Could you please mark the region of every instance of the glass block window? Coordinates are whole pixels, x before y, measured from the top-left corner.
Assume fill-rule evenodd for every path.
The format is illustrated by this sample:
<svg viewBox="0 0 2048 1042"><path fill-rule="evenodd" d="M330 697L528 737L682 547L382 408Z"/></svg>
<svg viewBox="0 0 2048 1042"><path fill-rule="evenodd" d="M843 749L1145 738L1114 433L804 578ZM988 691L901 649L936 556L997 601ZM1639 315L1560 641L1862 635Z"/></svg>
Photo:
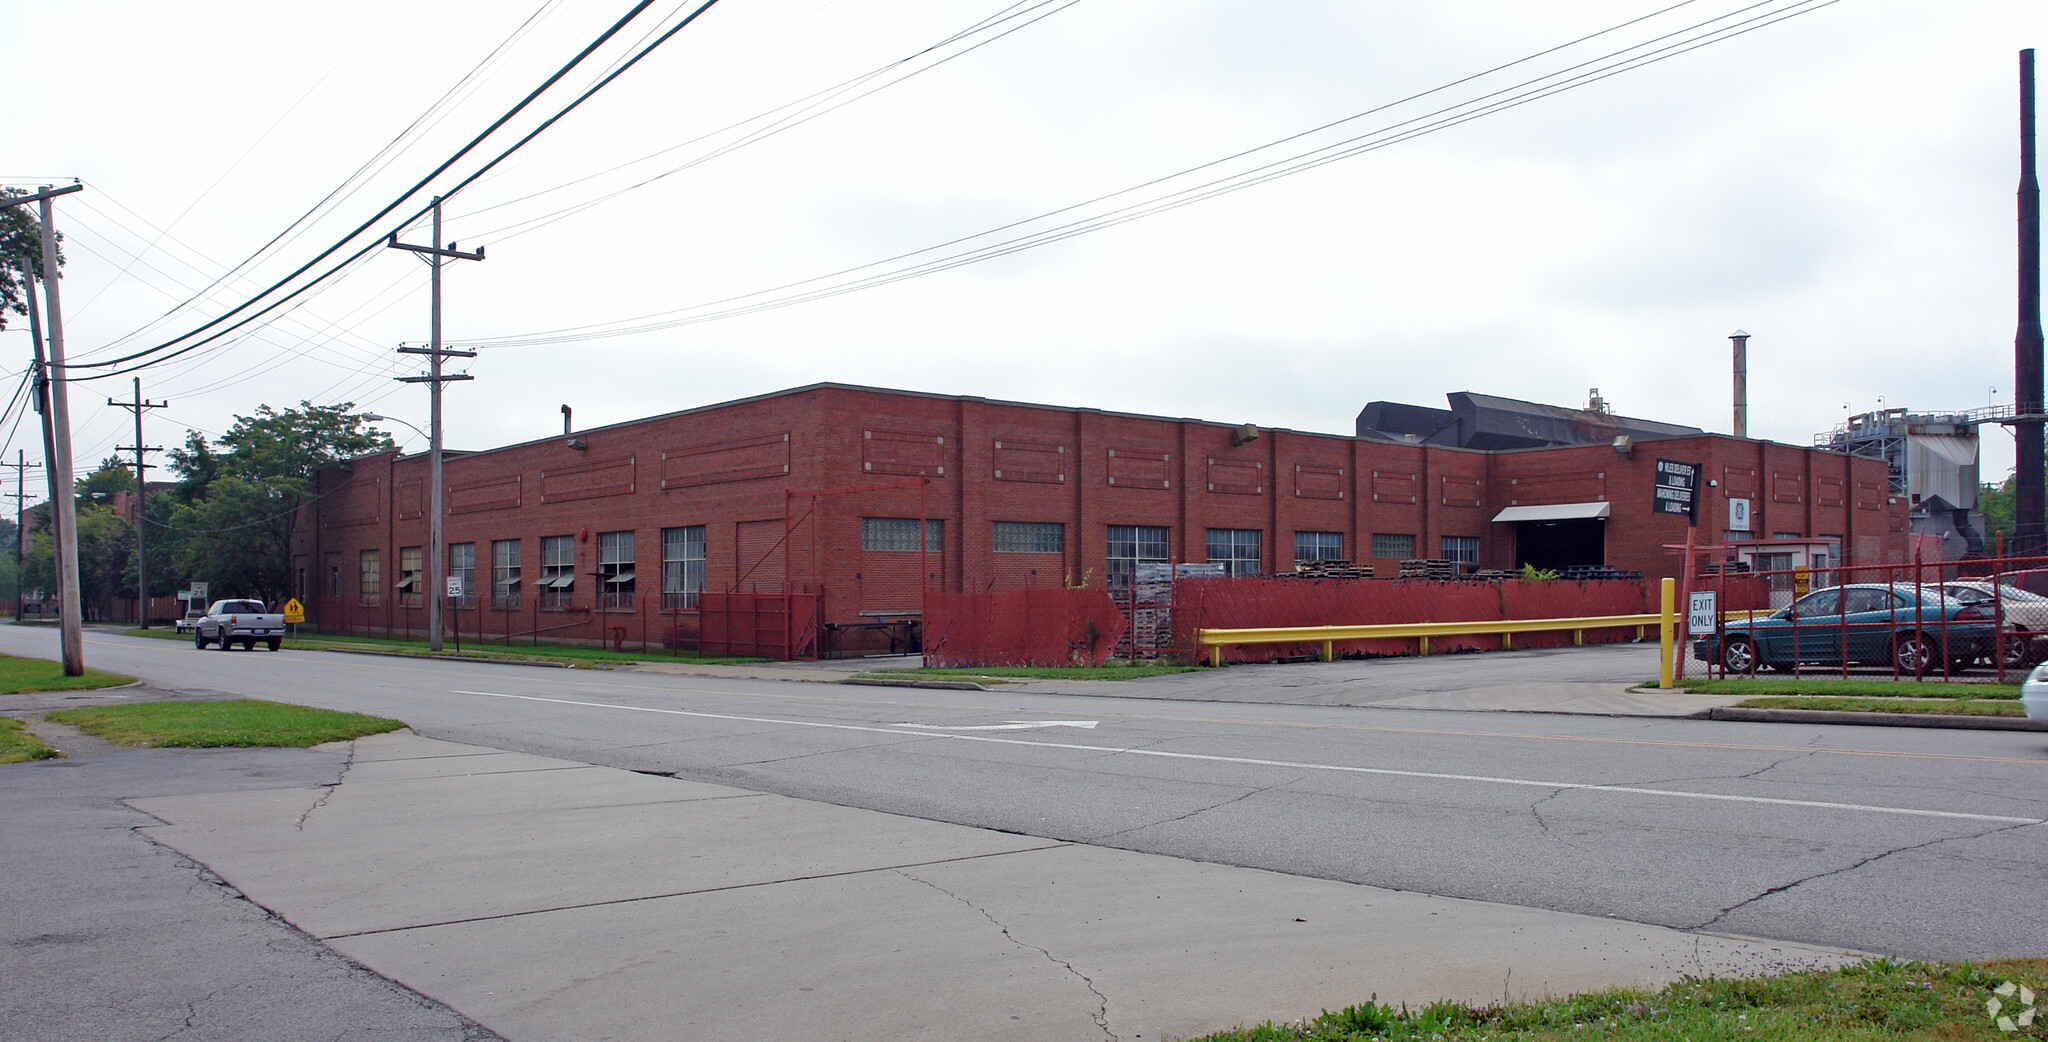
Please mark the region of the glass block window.
<svg viewBox="0 0 2048 1042"><path fill-rule="evenodd" d="M1372 557L1377 558L1404 559L1416 559L1416 537L1412 534L1375 533L1372 537Z"/></svg>
<svg viewBox="0 0 2048 1042"><path fill-rule="evenodd" d="M1321 531L1296 531L1293 556L1296 563L1302 563L1344 559L1342 533Z"/></svg>
<svg viewBox="0 0 2048 1042"><path fill-rule="evenodd" d="M399 579L395 587L401 606L416 607L422 603L422 589L425 579L423 567L423 547L401 547L399 554Z"/></svg>
<svg viewBox="0 0 2048 1042"><path fill-rule="evenodd" d="M1261 572L1262 550L1260 530L1212 529L1207 530L1207 561L1224 565L1224 574L1231 576L1255 576Z"/></svg>
<svg viewBox="0 0 2048 1042"><path fill-rule="evenodd" d="M918 518L890 518L868 517L862 521L862 550L867 551L902 552L919 552ZM943 522L939 519L925 519L925 551L936 553L943 550Z"/></svg>
<svg viewBox="0 0 2048 1042"><path fill-rule="evenodd" d="M574 539L571 535L543 536L541 541L542 561L542 573L537 585L540 591L540 608L562 610L572 604L574 580Z"/></svg>
<svg viewBox="0 0 2048 1042"><path fill-rule="evenodd" d="M447 545L448 577L460 580L463 594L454 600L458 607L473 607L476 602L475 551L477 546L472 542Z"/></svg>
<svg viewBox="0 0 2048 1042"><path fill-rule="evenodd" d="M1479 538L1466 536L1441 536L1441 558L1458 564L1477 565L1479 558Z"/></svg>
<svg viewBox="0 0 2048 1042"><path fill-rule="evenodd" d="M1166 563L1168 559L1168 528L1161 526L1142 526L1112 525L1108 527L1107 550L1107 584L1110 589L1129 589L1139 563Z"/></svg>
<svg viewBox="0 0 2048 1042"><path fill-rule="evenodd" d="M375 606L381 602L381 554L379 550L372 549L359 551L359 600L364 606Z"/></svg>
<svg viewBox="0 0 2048 1042"><path fill-rule="evenodd" d="M635 607L635 533L630 530L598 533L598 563L599 593L606 609L631 609Z"/></svg>
<svg viewBox="0 0 2048 1042"><path fill-rule="evenodd" d="M1000 553L1062 553L1064 549L1064 527L1062 523L1010 522L996 521L993 527L993 551Z"/></svg>
<svg viewBox="0 0 2048 1042"><path fill-rule="evenodd" d="M662 529L662 580L663 610L672 611L693 609L697 607L705 572L705 525L668 528Z"/></svg>
<svg viewBox="0 0 2048 1042"><path fill-rule="evenodd" d="M521 573L522 545L520 539L508 540L496 540L491 543L493 570L492 606L496 608L511 610L521 608Z"/></svg>

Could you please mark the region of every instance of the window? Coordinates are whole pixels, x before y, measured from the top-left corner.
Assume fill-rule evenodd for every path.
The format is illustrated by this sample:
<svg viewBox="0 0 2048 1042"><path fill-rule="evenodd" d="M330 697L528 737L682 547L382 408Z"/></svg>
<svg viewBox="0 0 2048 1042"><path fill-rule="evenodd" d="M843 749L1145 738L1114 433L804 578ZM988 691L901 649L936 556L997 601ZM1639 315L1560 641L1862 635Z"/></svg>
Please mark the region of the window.
<svg viewBox="0 0 2048 1042"><path fill-rule="evenodd" d="M422 547L401 547L399 559L399 580L394 589L402 606L417 607L422 603L422 585L424 581L422 558Z"/></svg>
<svg viewBox="0 0 2048 1042"><path fill-rule="evenodd" d="M1397 534L1375 533L1372 537L1372 554L1373 558L1412 559L1416 557L1417 538L1411 534Z"/></svg>
<svg viewBox="0 0 2048 1042"><path fill-rule="evenodd" d="M327 571L326 584L323 592L326 596L333 597L345 596L345 589L342 583L342 554L338 552L328 552L325 559Z"/></svg>
<svg viewBox="0 0 2048 1042"><path fill-rule="evenodd" d="M496 540L491 543L493 572L492 606L500 609L515 610L521 607L521 541L515 540Z"/></svg>
<svg viewBox="0 0 2048 1042"><path fill-rule="evenodd" d="M368 606L377 606L381 599L381 564L380 551L372 549L360 551L359 560L359 599L361 604Z"/></svg>
<svg viewBox="0 0 2048 1042"><path fill-rule="evenodd" d="M1207 561L1224 565L1224 574L1230 576L1256 576L1261 570L1261 530L1215 529L1207 530Z"/></svg>
<svg viewBox="0 0 2048 1042"><path fill-rule="evenodd" d="M541 537L542 573L538 585L540 592L540 608L558 610L570 606L573 596L574 570L574 548L572 535Z"/></svg>
<svg viewBox="0 0 2048 1042"><path fill-rule="evenodd" d="M1129 589L1136 572L1136 566L1141 563L1167 563L1168 528L1164 527L1110 525L1108 529L1107 556L1107 586L1112 590Z"/></svg>
<svg viewBox="0 0 2048 1042"><path fill-rule="evenodd" d="M701 525L662 529L662 578L663 610L671 611L695 609L704 581L705 557L705 527Z"/></svg>
<svg viewBox="0 0 2048 1042"><path fill-rule="evenodd" d="M1463 536L1441 536L1441 558L1458 564L1477 565L1479 560L1479 538Z"/></svg>
<svg viewBox="0 0 2048 1042"><path fill-rule="evenodd" d="M476 602L475 571L475 543L460 543L448 545L448 577L461 580L462 595L455 599L456 606L473 607Z"/></svg>
<svg viewBox="0 0 2048 1042"><path fill-rule="evenodd" d="M1024 522L1010 522L996 521L993 527L993 551L1000 553L1062 553L1064 549L1064 526L1060 523Z"/></svg>
<svg viewBox="0 0 2048 1042"><path fill-rule="evenodd" d="M918 520L913 518L887 518L867 517L862 521L862 550L867 551L919 551ZM938 519L925 519L925 550L936 553L943 550L943 522Z"/></svg>
<svg viewBox="0 0 2048 1042"><path fill-rule="evenodd" d="M615 531L598 533L598 561L599 591L604 608L612 609L631 609L635 607L635 574L634 531Z"/></svg>
<svg viewBox="0 0 2048 1042"><path fill-rule="evenodd" d="M1341 533L1332 532L1299 531L1295 533L1294 558L1296 564L1310 562L1344 559Z"/></svg>

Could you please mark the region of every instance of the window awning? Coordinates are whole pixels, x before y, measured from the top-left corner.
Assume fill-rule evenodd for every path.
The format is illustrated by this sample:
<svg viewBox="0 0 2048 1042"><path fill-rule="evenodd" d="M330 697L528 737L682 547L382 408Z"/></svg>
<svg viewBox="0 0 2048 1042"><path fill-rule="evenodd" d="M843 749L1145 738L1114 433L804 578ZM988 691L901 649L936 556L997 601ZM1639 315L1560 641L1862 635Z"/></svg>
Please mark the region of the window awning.
<svg viewBox="0 0 2048 1042"><path fill-rule="evenodd" d="M633 582L635 578L635 573L631 571L626 571L604 578L605 583L618 584Z"/></svg>
<svg viewBox="0 0 2048 1042"><path fill-rule="evenodd" d="M1610 516L1611 502L1592 502L1522 506L1511 506L1500 511L1492 520L1496 522L1547 521L1575 519L1603 519Z"/></svg>

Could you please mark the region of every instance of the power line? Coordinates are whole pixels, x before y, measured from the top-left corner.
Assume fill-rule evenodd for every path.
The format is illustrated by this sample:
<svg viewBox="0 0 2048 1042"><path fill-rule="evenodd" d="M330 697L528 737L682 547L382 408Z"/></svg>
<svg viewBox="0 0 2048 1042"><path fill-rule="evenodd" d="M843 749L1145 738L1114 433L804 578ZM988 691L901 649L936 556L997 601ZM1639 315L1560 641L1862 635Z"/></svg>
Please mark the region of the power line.
<svg viewBox="0 0 2048 1042"><path fill-rule="evenodd" d="M311 259L246 302L180 336L144 350L101 361L76 364L77 368L106 368L120 365L166 351L181 340L188 339L216 326L247 309L342 250L352 241L396 210L518 115L653 4L654 0L639 0L629 11L564 65L450 157L439 164L416 183L355 228ZM285 297L290 299L333 274L338 266ZM344 260L343 264L360 257L381 244L374 242ZM121 374L132 370L122 370L89 377L64 377L73 380L95 379ZM234 329L278 306L280 301L229 328ZM686 25L717 0L708 0L682 24ZM216 335L176 351L172 355L184 353L221 335ZM597 89L593 87L569 107L579 104ZM569 110L565 109L542 126L549 126ZM536 132L521 139L514 149L532 139ZM424 208L405 220L410 221L425 212ZM493 164L512 152L507 149Z"/></svg>
<svg viewBox="0 0 2048 1042"><path fill-rule="evenodd" d="M1359 135L1062 224L929 260L866 275L862 273L1031 225L1177 180L1514 67L1689 5L1685 1L1549 49L1310 130L1016 222L888 258L791 283L649 315L537 333L465 339L463 343L480 347L541 346L644 333L742 316L861 291L996 258L1116 226L1410 140L1627 72L1835 4L1841 0L1800 0L1719 28L1710 27L1784 0L1765 0L1540 76ZM1651 50L1645 48L1688 33L1698 35Z"/></svg>

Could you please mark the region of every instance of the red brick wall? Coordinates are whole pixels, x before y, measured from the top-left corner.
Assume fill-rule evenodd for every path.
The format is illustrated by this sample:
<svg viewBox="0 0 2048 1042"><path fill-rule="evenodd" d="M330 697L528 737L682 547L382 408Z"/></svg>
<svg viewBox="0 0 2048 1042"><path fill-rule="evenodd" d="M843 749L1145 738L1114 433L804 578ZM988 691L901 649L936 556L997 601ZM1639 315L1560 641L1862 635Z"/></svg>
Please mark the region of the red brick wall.
<svg viewBox="0 0 2048 1042"><path fill-rule="evenodd" d="M1699 462L1716 485L1701 497L1701 542L1723 537L1730 494L1750 493L1754 535L1840 536L1853 560L1904 554L1905 505L1887 501L1883 463L1786 446L1707 436L1637 444L1628 458L1606 446L1496 453L1362 441L1346 436L1271 430L1233 446L1233 425L830 385L820 385L577 433L580 451L559 436L446 460L446 541L477 543L478 591L487 597L491 540L520 538L528 596L541 570L541 536L576 535L576 606L595 606L596 532L633 530L640 602L659 603L662 527L706 526L706 590L780 590L785 572L798 590L822 590L828 621L918 607L918 554L862 550L862 517L943 518L943 548L926 562L930 587L973 592L1085 582L1104 585L1108 525L1163 525L1175 561L1204 561L1208 528L1258 529L1265 572L1290 569L1296 531L1339 531L1347 557L1366 563L1374 533L1414 535L1417 557L1441 557L1441 536L1477 536L1482 567L1513 567L1513 526L1490 521L1507 505L1607 501L1606 564L1655 576L1675 574L1678 560L1663 548L1685 541L1685 520L1650 512L1653 462L1660 457ZM353 598L358 551L381 550L388 606L400 547L426 544L428 520L411 506L425 480L426 458L385 454L352 461L350 473L328 472L298 547L315 595ZM995 554L991 540L994 521L1058 522L1066 527L1063 554ZM909 483L788 501L795 529L783 540L785 493ZM342 590L325 590L325 559L341 553ZM1397 561L1371 562L1390 578Z"/></svg>

